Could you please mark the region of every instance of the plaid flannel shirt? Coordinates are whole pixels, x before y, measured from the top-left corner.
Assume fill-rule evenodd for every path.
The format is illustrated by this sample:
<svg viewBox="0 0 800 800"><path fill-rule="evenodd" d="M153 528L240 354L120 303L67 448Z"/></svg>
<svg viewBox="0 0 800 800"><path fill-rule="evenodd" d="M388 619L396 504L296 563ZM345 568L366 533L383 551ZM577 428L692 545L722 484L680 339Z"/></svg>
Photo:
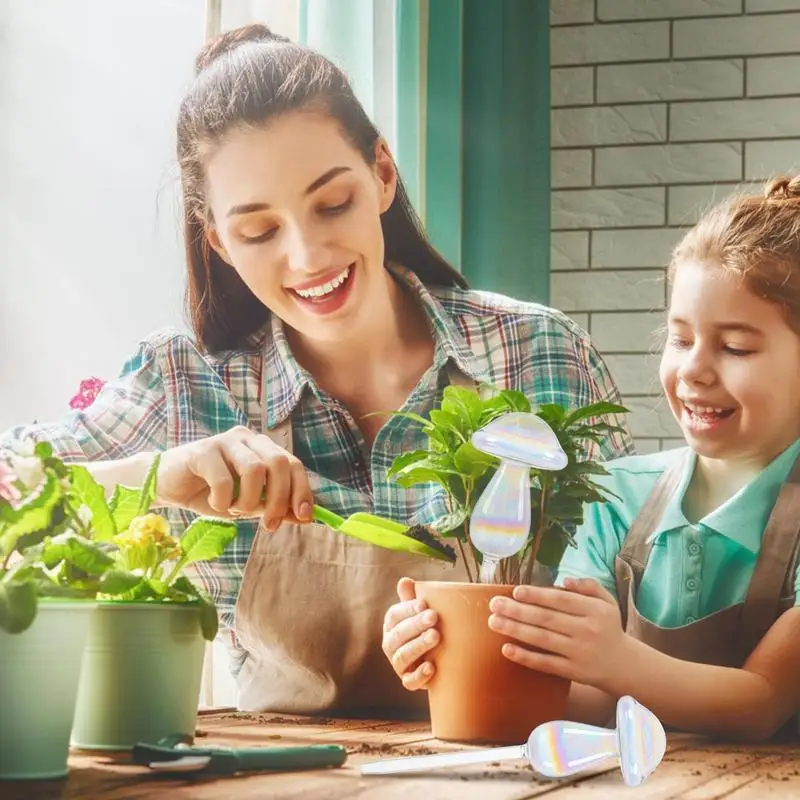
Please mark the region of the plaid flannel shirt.
<svg viewBox="0 0 800 800"><path fill-rule="evenodd" d="M388 419L369 450L351 416L338 401L323 391L293 357L279 319L275 316L239 349L210 355L202 353L188 335L176 330L163 330L142 341L115 381L109 381L89 408L68 414L58 423L18 426L0 436L0 446L13 447L20 439L48 440L58 455L68 462L120 459L145 450L161 451L242 425L262 431L262 370L266 370L266 419L269 429L292 416L295 453L307 468L316 501L342 515L367 511L411 524L428 524L447 512L443 490L430 484L404 489L385 476L394 456L426 445L420 426L402 416ZM571 407L597 401L619 402L618 390L586 333L562 313L544 306L482 291L425 287L411 271L392 266L393 275L413 290L427 314L435 340L434 361L402 408L424 415L440 402L450 363L475 381L520 390L536 404L556 403ZM220 611L220 630L235 664L244 657L233 635L236 600L256 527L255 521L240 521L237 536L221 559L194 564L190 577L209 591ZM629 435L612 435L599 450L589 443L584 456L606 460L633 452ZM165 513L178 533L193 519L192 513L170 508Z"/></svg>

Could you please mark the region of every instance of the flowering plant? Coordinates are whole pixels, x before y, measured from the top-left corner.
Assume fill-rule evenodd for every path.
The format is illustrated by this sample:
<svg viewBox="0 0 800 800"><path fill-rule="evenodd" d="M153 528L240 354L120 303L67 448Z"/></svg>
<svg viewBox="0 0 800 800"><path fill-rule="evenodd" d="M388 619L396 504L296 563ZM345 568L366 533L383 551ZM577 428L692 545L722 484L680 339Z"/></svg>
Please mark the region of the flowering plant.
<svg viewBox="0 0 800 800"><path fill-rule="evenodd" d="M14 634L29 628L36 616L39 597L132 601L194 603L200 607L203 636L210 641L216 636L218 621L215 605L208 595L181 573L185 566L196 561L218 558L237 533L233 522L200 517L189 525L180 539L173 537L166 519L150 511L156 495L156 479L159 457L155 458L140 490L117 485L110 499L84 466L64 463L53 455L52 447L44 441L21 452L0 451L0 629Z"/></svg>
<svg viewBox="0 0 800 800"><path fill-rule="evenodd" d="M81 381L78 392L73 396L69 402L69 407L76 410L83 410L91 406L95 399L106 382L100 378L94 377L90 377Z"/></svg>

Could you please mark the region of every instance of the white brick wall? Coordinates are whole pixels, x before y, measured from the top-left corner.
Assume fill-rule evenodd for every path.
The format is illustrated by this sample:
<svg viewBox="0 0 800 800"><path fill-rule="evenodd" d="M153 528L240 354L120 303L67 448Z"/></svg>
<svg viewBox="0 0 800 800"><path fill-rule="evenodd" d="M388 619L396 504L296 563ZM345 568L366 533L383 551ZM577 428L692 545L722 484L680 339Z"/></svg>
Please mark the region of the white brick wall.
<svg viewBox="0 0 800 800"><path fill-rule="evenodd" d="M675 244L704 208L734 192L759 190L761 181L776 174L800 170L800 0L551 0L552 205L551 302L571 315L590 332L632 411L630 421L639 453L677 446L683 442L658 385L658 352L663 334L667 293L664 270Z"/></svg>

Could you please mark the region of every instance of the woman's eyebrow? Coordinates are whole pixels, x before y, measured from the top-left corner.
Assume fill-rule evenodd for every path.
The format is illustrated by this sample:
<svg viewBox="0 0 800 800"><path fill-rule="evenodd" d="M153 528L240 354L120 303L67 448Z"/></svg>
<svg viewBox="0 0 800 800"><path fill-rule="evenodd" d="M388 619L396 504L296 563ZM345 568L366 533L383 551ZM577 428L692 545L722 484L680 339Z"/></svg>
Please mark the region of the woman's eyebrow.
<svg viewBox="0 0 800 800"><path fill-rule="evenodd" d="M311 194L332 180L339 175L345 172L351 171L349 167L343 166L338 166L330 169L312 182L305 191L305 195ZM246 214L270 209L270 205L262 202L249 203L232 206L227 213L227 217Z"/></svg>
<svg viewBox="0 0 800 800"><path fill-rule="evenodd" d="M350 171L350 168L345 166L338 166L332 168L316 179L309 185L305 192L306 195L309 195L342 173Z"/></svg>

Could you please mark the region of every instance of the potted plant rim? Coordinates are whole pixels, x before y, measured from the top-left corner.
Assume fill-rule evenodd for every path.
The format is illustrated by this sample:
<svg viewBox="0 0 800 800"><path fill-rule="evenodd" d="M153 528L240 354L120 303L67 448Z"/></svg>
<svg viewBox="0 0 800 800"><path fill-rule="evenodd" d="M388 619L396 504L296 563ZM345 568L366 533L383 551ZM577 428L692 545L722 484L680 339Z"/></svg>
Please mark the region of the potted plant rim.
<svg viewBox="0 0 800 800"><path fill-rule="evenodd" d="M433 733L437 738L456 741L507 744L523 742L537 725L564 716L570 683L565 679L525 668L502 656L502 645L510 640L488 627L489 601L496 595L511 596L516 584L550 584L566 547L576 545L573 534L576 525L582 522L584 503L605 502L607 494L592 478L607 474L601 463L580 459L588 441L598 443L622 428L613 423L614 416L628 412L624 407L603 401L570 410L551 403L534 409L522 392L482 387L480 391L456 386L447 386L440 407L430 412L428 419L411 415L423 427L428 447L396 457L388 473L403 486L433 482L443 487L450 512L428 528L432 535L452 544L466 571L469 582L416 581L416 594L438 613L441 639L429 656L436 668L428 692ZM471 436L508 413L534 413L548 424L568 460L560 471L530 470L531 523L522 551L500 562L494 583L480 583L481 554L473 546L468 535L471 516L477 502L497 470L501 460L475 448Z"/></svg>

